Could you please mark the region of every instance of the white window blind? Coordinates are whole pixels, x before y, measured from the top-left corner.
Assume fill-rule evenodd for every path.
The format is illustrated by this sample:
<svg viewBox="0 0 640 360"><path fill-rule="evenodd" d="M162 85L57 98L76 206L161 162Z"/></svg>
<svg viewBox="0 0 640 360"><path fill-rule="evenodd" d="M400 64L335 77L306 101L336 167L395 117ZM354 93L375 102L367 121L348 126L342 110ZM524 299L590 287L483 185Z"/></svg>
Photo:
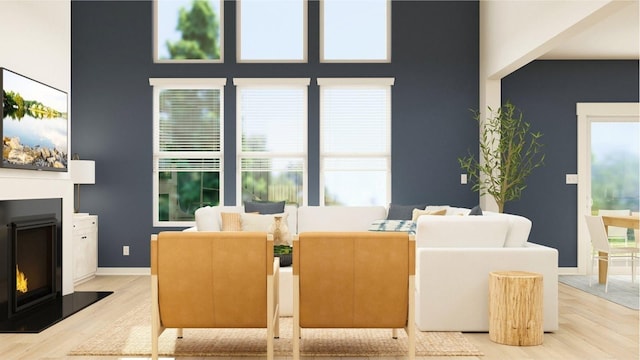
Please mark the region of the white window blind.
<svg viewBox="0 0 640 360"><path fill-rule="evenodd" d="M391 118L391 86L394 80L389 78L375 79L317 79L320 86L320 102L321 112L320 127L321 193L324 205L386 205L390 200Z"/></svg>
<svg viewBox="0 0 640 360"><path fill-rule="evenodd" d="M238 176L238 194L242 197L241 201L252 200L285 200L290 203L302 204L306 199L307 104L309 79L233 79L237 89L238 160L240 176Z"/></svg>
<svg viewBox="0 0 640 360"><path fill-rule="evenodd" d="M154 94L154 185L154 225L184 225L184 221L194 221L193 211L200 206L220 203L222 194L221 190L223 149L224 89L225 79L150 79Z"/></svg>

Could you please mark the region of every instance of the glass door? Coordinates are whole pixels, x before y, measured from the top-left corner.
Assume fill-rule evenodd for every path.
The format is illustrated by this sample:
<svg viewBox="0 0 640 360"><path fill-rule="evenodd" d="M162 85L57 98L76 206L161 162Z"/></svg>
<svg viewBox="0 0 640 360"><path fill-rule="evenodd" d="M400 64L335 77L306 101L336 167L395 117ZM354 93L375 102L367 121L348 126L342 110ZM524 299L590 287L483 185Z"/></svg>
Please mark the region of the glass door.
<svg viewBox="0 0 640 360"><path fill-rule="evenodd" d="M578 103L578 272L585 273L590 265L591 244L584 220L584 215L629 215L640 212L640 105L636 103L607 104L603 103ZM632 229L609 228L609 241L614 246L626 246L635 245L638 240L638 232ZM621 273L629 273L628 264L614 262L609 268L610 274Z"/></svg>

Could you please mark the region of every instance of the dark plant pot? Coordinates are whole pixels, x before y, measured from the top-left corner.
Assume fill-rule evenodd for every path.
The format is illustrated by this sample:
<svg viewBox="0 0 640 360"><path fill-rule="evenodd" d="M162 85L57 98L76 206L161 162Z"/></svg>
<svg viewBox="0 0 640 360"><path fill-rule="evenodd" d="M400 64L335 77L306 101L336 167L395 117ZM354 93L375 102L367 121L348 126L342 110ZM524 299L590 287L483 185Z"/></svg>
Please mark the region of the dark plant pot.
<svg viewBox="0 0 640 360"><path fill-rule="evenodd" d="M279 257L280 267L286 267L291 266L292 262L292 254L276 254L275 256Z"/></svg>

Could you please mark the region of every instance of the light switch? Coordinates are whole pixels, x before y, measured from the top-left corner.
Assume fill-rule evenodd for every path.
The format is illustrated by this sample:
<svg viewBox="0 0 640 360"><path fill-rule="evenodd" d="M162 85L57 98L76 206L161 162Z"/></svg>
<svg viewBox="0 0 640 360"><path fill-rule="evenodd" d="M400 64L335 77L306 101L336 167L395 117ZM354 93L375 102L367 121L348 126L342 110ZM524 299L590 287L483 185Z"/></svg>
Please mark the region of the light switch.
<svg viewBox="0 0 640 360"><path fill-rule="evenodd" d="M566 174L566 184L578 184L578 175L576 174Z"/></svg>
<svg viewBox="0 0 640 360"><path fill-rule="evenodd" d="M461 174L460 177L460 183L463 184L467 184L467 174Z"/></svg>

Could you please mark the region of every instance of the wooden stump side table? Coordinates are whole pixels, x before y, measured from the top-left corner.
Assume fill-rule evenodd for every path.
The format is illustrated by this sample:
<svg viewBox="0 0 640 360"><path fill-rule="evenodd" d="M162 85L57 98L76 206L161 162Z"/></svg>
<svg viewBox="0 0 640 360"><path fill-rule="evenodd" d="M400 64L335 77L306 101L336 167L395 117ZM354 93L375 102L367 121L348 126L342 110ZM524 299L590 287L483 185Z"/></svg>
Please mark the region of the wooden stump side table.
<svg viewBox="0 0 640 360"><path fill-rule="evenodd" d="M544 335L543 326L543 278L541 274L521 271L498 271L489 273L489 332L490 340L497 343L508 345L529 346L542 344Z"/></svg>

